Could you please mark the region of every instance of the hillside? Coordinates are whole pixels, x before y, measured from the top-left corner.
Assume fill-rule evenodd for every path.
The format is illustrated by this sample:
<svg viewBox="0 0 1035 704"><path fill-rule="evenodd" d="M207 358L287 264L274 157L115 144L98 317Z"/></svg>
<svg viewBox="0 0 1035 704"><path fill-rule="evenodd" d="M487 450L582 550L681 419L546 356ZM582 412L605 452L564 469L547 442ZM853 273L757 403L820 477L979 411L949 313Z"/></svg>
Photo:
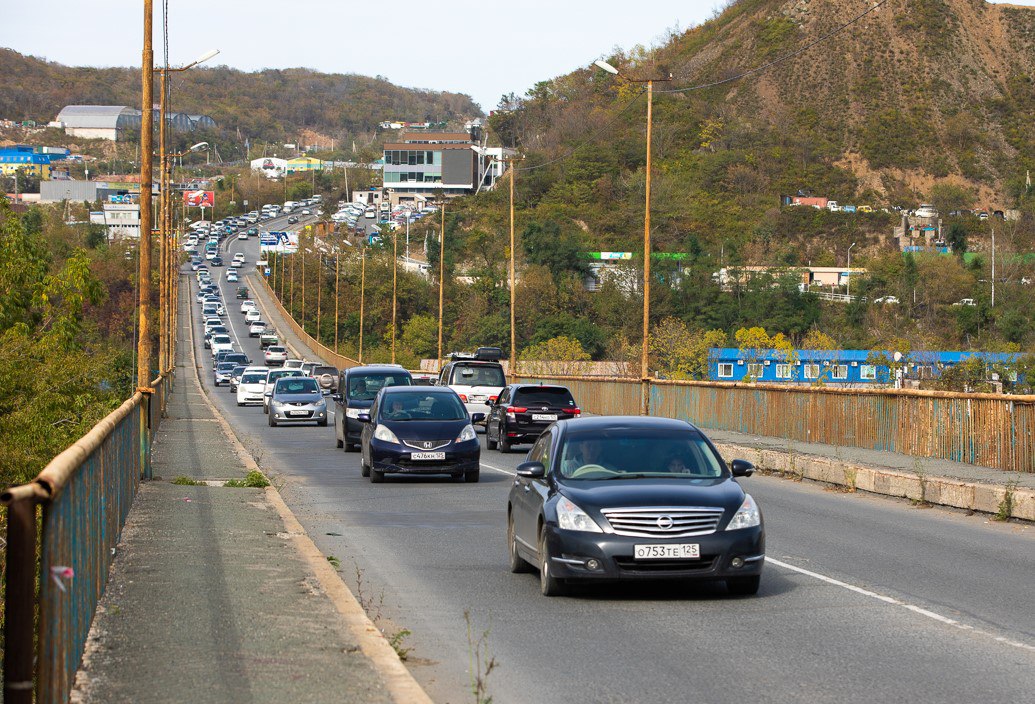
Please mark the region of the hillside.
<svg viewBox="0 0 1035 704"><path fill-rule="evenodd" d="M303 68L261 71L248 73L222 66L199 67L173 77L173 109L183 112L209 114L224 130L236 132L253 140L280 140L297 136L304 129L341 141L372 133L380 121L388 119L454 120L480 116L480 110L467 95L399 87L381 79L349 74L326 74ZM70 67L0 48L0 117L50 122L66 104L140 104L140 69Z"/></svg>

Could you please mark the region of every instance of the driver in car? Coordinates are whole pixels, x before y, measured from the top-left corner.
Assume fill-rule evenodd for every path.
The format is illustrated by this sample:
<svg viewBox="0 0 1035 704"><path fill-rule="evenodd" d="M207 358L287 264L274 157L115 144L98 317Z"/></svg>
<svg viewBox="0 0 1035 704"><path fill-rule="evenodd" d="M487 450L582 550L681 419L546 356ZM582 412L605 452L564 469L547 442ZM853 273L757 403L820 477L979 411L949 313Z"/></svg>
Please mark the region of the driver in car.
<svg viewBox="0 0 1035 704"><path fill-rule="evenodd" d="M571 455L566 457L562 464L562 473L566 476L571 476L579 468L591 465L602 467L614 471L613 465L603 458L603 448L598 440L581 440L576 451Z"/></svg>

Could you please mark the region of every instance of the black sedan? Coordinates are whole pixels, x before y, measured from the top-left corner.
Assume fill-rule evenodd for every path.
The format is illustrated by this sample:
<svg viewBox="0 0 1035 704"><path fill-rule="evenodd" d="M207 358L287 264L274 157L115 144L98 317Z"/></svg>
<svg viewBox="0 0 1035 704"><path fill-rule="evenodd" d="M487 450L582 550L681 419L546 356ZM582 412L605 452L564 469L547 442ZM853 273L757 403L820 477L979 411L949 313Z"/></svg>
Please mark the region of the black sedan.
<svg viewBox="0 0 1035 704"><path fill-rule="evenodd" d="M704 433L685 421L647 417L595 417L557 422L540 437L518 470L508 501L508 546L511 572L521 572L533 565L539 567L541 592L548 596L562 594L573 581L645 579L724 580L729 593L740 595L754 594L758 591L764 559L764 526L760 509L735 479L751 475L754 468L748 461L734 460L728 467Z"/></svg>
<svg viewBox="0 0 1035 704"><path fill-rule="evenodd" d="M488 449L498 448L500 452L508 453L512 445L534 442L550 424L558 420L576 418L582 415L569 389L563 386L518 384L513 384L504 388L496 402L490 405L486 426L486 444Z"/></svg>
<svg viewBox="0 0 1035 704"><path fill-rule="evenodd" d="M455 391L447 387L390 386L382 388L378 393L369 412L358 416L365 424L361 436L361 473L375 483L383 482L386 474L447 474L467 482L478 482L480 470L480 445L472 423L484 420L479 412L470 417Z"/></svg>

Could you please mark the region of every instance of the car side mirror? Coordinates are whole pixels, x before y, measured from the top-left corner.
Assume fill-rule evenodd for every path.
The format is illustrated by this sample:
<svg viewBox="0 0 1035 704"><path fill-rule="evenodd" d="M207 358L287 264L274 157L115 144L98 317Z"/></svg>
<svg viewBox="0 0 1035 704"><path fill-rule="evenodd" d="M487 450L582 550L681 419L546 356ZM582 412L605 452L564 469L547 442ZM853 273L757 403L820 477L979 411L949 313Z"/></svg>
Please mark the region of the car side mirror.
<svg viewBox="0 0 1035 704"><path fill-rule="evenodd" d="M357 418L360 422L367 423L371 422L371 417L369 413L360 413Z"/></svg>
<svg viewBox="0 0 1035 704"><path fill-rule="evenodd" d="M736 459L731 462L730 467L733 476L738 477L750 477L753 473L755 469L754 465L749 461L740 459Z"/></svg>
<svg viewBox="0 0 1035 704"><path fill-rule="evenodd" d="M333 400L337 402L342 402L343 399L342 394L338 393L335 393L331 394L332 401Z"/></svg>
<svg viewBox="0 0 1035 704"><path fill-rule="evenodd" d="M272 397L272 392L266 392L265 391L264 396L268 398Z"/></svg>
<svg viewBox="0 0 1035 704"><path fill-rule="evenodd" d="M486 414L480 412L476 412L471 414L471 420L472 424L478 424L484 422L486 417Z"/></svg>
<svg viewBox="0 0 1035 704"><path fill-rule="evenodd" d="M525 462L518 465L516 469L516 474L520 477L536 479L537 478L543 478L545 475L545 466L540 462Z"/></svg>

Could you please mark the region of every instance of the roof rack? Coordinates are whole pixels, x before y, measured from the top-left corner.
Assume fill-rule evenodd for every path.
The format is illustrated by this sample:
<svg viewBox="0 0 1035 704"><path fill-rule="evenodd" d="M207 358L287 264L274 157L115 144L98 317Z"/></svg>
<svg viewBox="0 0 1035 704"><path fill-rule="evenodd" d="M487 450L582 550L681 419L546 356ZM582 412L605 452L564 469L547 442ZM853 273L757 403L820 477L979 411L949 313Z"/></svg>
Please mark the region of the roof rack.
<svg viewBox="0 0 1035 704"><path fill-rule="evenodd" d="M452 361L464 360L491 361L500 361L503 357L503 353L501 348L497 347L479 347L473 354L469 352L452 352L449 356Z"/></svg>

